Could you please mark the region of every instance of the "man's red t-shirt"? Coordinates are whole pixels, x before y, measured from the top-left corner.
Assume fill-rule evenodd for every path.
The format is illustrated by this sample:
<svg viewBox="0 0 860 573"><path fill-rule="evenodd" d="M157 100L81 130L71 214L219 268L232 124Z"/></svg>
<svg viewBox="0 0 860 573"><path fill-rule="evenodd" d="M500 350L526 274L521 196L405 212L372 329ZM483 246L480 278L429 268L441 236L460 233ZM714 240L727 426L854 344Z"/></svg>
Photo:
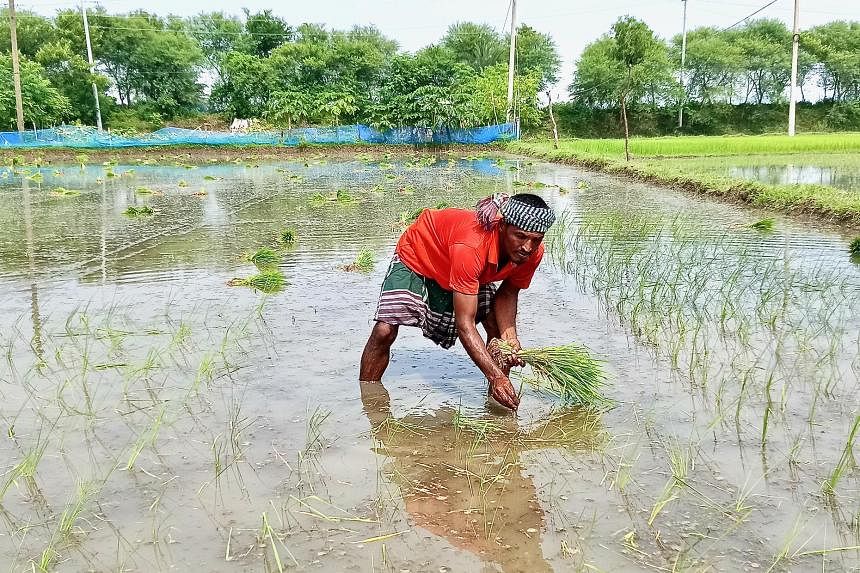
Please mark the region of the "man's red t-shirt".
<svg viewBox="0 0 860 573"><path fill-rule="evenodd" d="M499 235L498 224L487 232L478 222L474 211L450 208L441 210L425 209L415 222L407 228L397 244L396 252L403 264L412 271L437 282L443 289L468 294L477 294L480 285L504 280L521 289L527 289L545 251L542 244L523 264L515 265L509 262L499 269Z"/></svg>

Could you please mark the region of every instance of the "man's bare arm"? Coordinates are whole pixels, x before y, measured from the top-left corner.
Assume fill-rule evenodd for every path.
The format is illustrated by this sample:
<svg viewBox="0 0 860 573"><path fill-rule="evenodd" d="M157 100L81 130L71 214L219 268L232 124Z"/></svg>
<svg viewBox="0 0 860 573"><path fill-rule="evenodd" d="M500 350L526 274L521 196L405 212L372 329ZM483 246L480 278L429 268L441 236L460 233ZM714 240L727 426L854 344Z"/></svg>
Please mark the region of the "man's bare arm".
<svg viewBox="0 0 860 573"><path fill-rule="evenodd" d="M478 296L454 292L453 298L455 322L459 338L469 356L487 378L490 384L491 395L500 403L512 409L517 409L519 401L516 392L507 376L493 359L487 350L484 342L476 327L475 321L478 304Z"/></svg>

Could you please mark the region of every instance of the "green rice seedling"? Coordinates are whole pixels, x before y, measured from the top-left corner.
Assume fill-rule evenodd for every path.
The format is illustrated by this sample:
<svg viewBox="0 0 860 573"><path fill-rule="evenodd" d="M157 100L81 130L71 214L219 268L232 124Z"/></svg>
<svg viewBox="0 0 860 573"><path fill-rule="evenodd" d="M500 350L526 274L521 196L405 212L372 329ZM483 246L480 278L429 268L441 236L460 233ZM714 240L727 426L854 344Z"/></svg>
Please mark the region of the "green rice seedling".
<svg viewBox="0 0 860 573"><path fill-rule="evenodd" d="M268 294L279 292L288 284L283 273L277 270L267 270L246 278L235 278L227 282L228 286L246 286L262 292Z"/></svg>
<svg viewBox="0 0 860 573"><path fill-rule="evenodd" d="M577 184L577 189L581 190L585 190L589 188L589 183L584 180L579 180Z"/></svg>
<svg viewBox="0 0 860 573"><path fill-rule="evenodd" d="M531 375L523 376L524 381L539 391L552 395L566 402L595 406L606 406L612 402L603 395L602 391L606 384L606 378L601 361L593 357L585 347L577 344L569 344L562 346L519 350L516 354L531 368ZM514 355L514 350L507 342L497 339L491 342L491 352L499 363L503 362L502 358Z"/></svg>
<svg viewBox="0 0 860 573"><path fill-rule="evenodd" d="M452 207L452 206L449 202L445 201L440 201L435 204L434 208L439 210L444 209L446 209Z"/></svg>
<svg viewBox="0 0 860 573"><path fill-rule="evenodd" d="M110 178L112 178L116 177L116 174L112 169L108 168L106 169L105 170L105 177Z"/></svg>
<svg viewBox="0 0 860 573"><path fill-rule="evenodd" d="M848 249L850 254L853 256L860 256L860 237L858 237L851 241Z"/></svg>
<svg viewBox="0 0 860 573"><path fill-rule="evenodd" d="M215 180L218 178L212 175L206 175L202 178L205 180Z"/></svg>
<svg viewBox="0 0 860 573"><path fill-rule="evenodd" d="M14 466L6 475L6 479L0 492L0 502L4 498L9 488L20 479L23 479L32 482L39 464L48 445L47 439L44 441L39 441L32 450L25 455L23 459Z"/></svg>
<svg viewBox="0 0 860 573"><path fill-rule="evenodd" d="M141 206L129 206L122 214L130 218L145 217L151 216L154 214L154 210L148 206L145 205Z"/></svg>
<svg viewBox="0 0 860 573"><path fill-rule="evenodd" d="M336 193L336 201L341 204L350 203L354 202L356 200L354 196L347 191L349 190L343 189L339 189Z"/></svg>
<svg viewBox="0 0 860 573"><path fill-rule="evenodd" d="M89 156L86 154L78 154L75 158L76 164L77 162L80 166L80 167L82 171L85 167L89 160Z"/></svg>
<svg viewBox="0 0 860 573"><path fill-rule="evenodd" d="M148 445L152 447L156 443L166 408L162 407L157 416L152 421L147 429L139 435L135 443L132 447L126 467L126 470L132 470L135 466L136 461L143 450Z"/></svg>
<svg viewBox="0 0 860 573"><path fill-rule="evenodd" d="M39 172L36 173L31 175L27 177L27 179L38 183L43 181L44 178L43 175Z"/></svg>
<svg viewBox="0 0 860 573"><path fill-rule="evenodd" d="M368 249L362 249L357 255L353 263L341 267L343 270L351 272L361 272L366 273L372 271L374 267L374 261L373 252Z"/></svg>
<svg viewBox="0 0 860 573"><path fill-rule="evenodd" d="M276 269L282 259L281 255L269 247L262 247L252 254L246 256L246 259L262 271Z"/></svg>
<svg viewBox="0 0 860 573"><path fill-rule="evenodd" d="M767 233L768 232L772 232L774 228L775 222L774 218L765 218L750 225L749 227L754 230Z"/></svg>
<svg viewBox="0 0 860 573"><path fill-rule="evenodd" d="M67 189L63 187L58 187L52 190L52 195L59 197L71 197L78 196L82 193L77 190L73 190Z"/></svg>
<svg viewBox="0 0 860 573"><path fill-rule="evenodd" d="M403 223L407 226L416 221L426 208L424 207L414 209L414 210L405 214L405 217L402 217Z"/></svg>
<svg viewBox="0 0 860 573"><path fill-rule="evenodd" d="M828 496L834 496L837 484L841 479L846 470L851 466L856 466L856 461L853 455L853 449L857 433L860 428L860 414L855 419L840 458L838 462L822 486L822 491Z"/></svg>
<svg viewBox="0 0 860 573"><path fill-rule="evenodd" d="M651 526L656 518L669 503L678 498L678 491L685 484L689 468L689 463L683 452L677 446L673 446L669 451L670 457L670 463L672 475L665 486L663 491L653 507L647 524Z"/></svg>
<svg viewBox="0 0 860 573"><path fill-rule="evenodd" d="M313 205L318 206L328 202L328 198L320 192L316 192L309 198L309 202Z"/></svg>
<svg viewBox="0 0 860 573"><path fill-rule="evenodd" d="M290 227L280 231L277 236L277 240L280 245L287 246L293 245L297 239L297 232L295 228Z"/></svg>
<svg viewBox="0 0 860 573"><path fill-rule="evenodd" d="M151 195L155 192L154 191L146 187L138 187L135 191L136 194L143 195Z"/></svg>
<svg viewBox="0 0 860 573"><path fill-rule="evenodd" d="M187 187L188 185L188 184L185 180L181 180L178 182L178 186L182 188Z"/></svg>
<svg viewBox="0 0 860 573"><path fill-rule="evenodd" d="M81 513L98 492L100 488L95 482L78 482L76 490L76 496L67 505L62 513L58 527L58 532L65 537L71 534L74 525Z"/></svg>

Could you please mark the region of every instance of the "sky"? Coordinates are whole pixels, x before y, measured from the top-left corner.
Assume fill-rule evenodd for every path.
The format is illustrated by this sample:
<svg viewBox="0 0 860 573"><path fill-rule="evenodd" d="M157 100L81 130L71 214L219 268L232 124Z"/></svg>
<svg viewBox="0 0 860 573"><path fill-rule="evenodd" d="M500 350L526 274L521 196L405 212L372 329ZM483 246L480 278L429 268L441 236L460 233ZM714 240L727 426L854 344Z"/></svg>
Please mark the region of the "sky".
<svg viewBox="0 0 860 573"><path fill-rule="evenodd" d="M486 23L499 30L510 25L509 12L510 0L426 0L420 1L386 0L289 0L285 2L270 0L246 0L236 3L219 0L108 0L87 2L91 5L100 4L110 13L122 13L141 8L162 15L190 16L202 12L222 11L229 14L241 15L243 6L254 11L269 9L292 25L308 22L324 24L328 29L346 29L356 25L374 25L387 36L397 41L403 50L414 51L439 40L451 24L461 21ZM607 32L616 18L628 14L643 20L662 37L668 39L681 32L683 0L517 0L517 20L553 37L563 62L559 81L552 91L554 100L567 99L567 87L571 81L575 62L585 46ZM703 26L730 26L765 5L769 0L688 0L688 28ZM860 20L860 0L800 0L800 25L802 29L835 20ZM78 6L78 0L17 0L16 7L50 15L60 9ZM779 0L755 17L779 18L791 26L794 0Z"/></svg>

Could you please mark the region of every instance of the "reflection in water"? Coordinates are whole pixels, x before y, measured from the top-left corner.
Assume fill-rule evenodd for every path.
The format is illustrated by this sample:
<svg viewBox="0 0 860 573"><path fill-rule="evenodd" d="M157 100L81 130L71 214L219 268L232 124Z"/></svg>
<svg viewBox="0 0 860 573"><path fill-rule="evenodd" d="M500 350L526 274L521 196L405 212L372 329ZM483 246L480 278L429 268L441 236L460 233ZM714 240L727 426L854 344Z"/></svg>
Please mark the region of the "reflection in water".
<svg viewBox="0 0 860 573"><path fill-rule="evenodd" d="M763 166L732 166L727 169L730 176L753 180L771 184L814 184L830 186L848 190L853 189L860 189L860 172L857 168L839 167L826 167L806 165L767 165Z"/></svg>
<svg viewBox="0 0 860 573"><path fill-rule="evenodd" d="M369 419L377 446L375 451L390 458L383 469L387 479L399 486L408 513L417 525L488 562L498 564L503 571L552 571L550 565L544 560L541 546L544 522L544 516L532 478L526 475L520 453L558 447L570 451L591 451L599 439L599 418L594 412L578 408L553 413L529 430L519 429L516 418L508 416L470 417L450 407L443 407L433 412L395 418L391 415L389 395L379 383L362 383L361 390L364 410Z"/></svg>
<svg viewBox="0 0 860 573"><path fill-rule="evenodd" d="M32 347L38 359L43 362L42 323L39 308L39 296L38 287L35 276L36 272L34 257L33 222L29 182L26 177L22 177L22 199L24 231L30 287L31 319L33 327Z"/></svg>

